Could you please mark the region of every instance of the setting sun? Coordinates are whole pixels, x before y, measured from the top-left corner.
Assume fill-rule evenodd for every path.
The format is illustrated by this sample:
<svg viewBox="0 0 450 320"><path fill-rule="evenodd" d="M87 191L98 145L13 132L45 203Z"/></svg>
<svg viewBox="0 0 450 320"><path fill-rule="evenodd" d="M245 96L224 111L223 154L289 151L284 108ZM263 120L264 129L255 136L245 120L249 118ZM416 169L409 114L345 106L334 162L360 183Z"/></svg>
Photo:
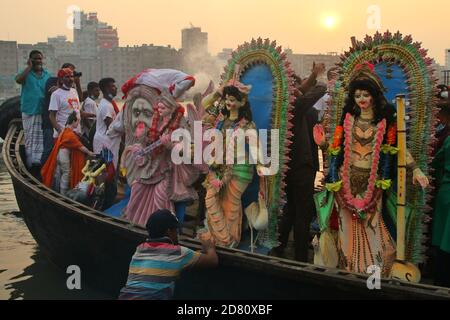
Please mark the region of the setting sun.
<svg viewBox="0 0 450 320"><path fill-rule="evenodd" d="M330 30L335 28L337 24L337 18L336 16L331 14L326 14L328 15L324 15L322 19L322 24L326 29L330 29Z"/></svg>

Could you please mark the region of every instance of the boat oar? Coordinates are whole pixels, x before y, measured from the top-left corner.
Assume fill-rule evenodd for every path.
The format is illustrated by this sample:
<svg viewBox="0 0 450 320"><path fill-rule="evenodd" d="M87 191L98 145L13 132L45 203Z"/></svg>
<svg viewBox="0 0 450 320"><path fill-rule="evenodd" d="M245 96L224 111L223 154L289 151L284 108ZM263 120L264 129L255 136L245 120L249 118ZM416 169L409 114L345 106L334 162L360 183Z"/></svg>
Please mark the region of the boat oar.
<svg viewBox="0 0 450 320"><path fill-rule="evenodd" d="M406 220L405 214L406 202L406 134L405 111L405 95L397 95L396 99L397 103L397 123L398 145L398 179L397 202L397 238L396 259L392 267L391 273L391 277L399 280L416 283L420 282L421 276L419 269L413 264L406 261L405 252Z"/></svg>

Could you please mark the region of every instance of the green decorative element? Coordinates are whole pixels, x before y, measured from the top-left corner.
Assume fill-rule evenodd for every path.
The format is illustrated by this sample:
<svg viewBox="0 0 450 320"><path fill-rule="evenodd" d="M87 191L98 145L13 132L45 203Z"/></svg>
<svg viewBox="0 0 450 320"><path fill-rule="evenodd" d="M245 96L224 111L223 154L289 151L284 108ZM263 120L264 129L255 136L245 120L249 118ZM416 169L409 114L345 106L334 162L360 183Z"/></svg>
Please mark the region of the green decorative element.
<svg viewBox="0 0 450 320"><path fill-rule="evenodd" d="M342 180L334 183L327 183L325 186L326 190L330 192L338 192L340 191L342 187L343 182Z"/></svg>
<svg viewBox="0 0 450 320"><path fill-rule="evenodd" d="M238 177L243 181L250 183L252 181L254 172L253 166L248 164L235 164L232 169L233 175L237 176Z"/></svg>
<svg viewBox="0 0 450 320"><path fill-rule="evenodd" d="M388 145L385 144L381 146L381 152L385 153L383 154L397 155L399 151L399 149L395 147Z"/></svg>
<svg viewBox="0 0 450 320"><path fill-rule="evenodd" d="M315 194L314 196L314 200L318 218L318 220L321 232L326 231L329 227L329 221L333 211L334 201L334 192L323 191Z"/></svg>
<svg viewBox="0 0 450 320"><path fill-rule="evenodd" d="M361 220L365 220L367 217L367 213L363 212L358 212L358 218Z"/></svg>
<svg viewBox="0 0 450 320"><path fill-rule="evenodd" d="M341 70L332 95L332 105L326 117L326 131L332 134L340 121L345 101L350 78L357 66L365 61L374 64L383 63L400 66L407 78L409 105L407 111L409 133L407 139L407 146L417 165L428 176L431 150L431 140L434 135L434 121L436 110L434 95L434 90L437 81L433 74L432 59L427 56L427 50L423 49L420 43L414 42L411 36L403 36L398 31L395 35L388 31L383 34L378 32L372 37L368 36L362 41L354 40L351 49L342 55L338 65ZM427 219L426 194L422 189L414 185L408 179L407 188L407 200L415 209L415 213L409 220L407 226L406 259L415 264L422 263L424 259L423 245L425 240L423 236ZM394 155L398 150L384 147L383 152Z"/></svg>
<svg viewBox="0 0 450 320"><path fill-rule="evenodd" d="M397 222L397 194L394 192L388 192L387 196L386 207L388 213L394 224L395 226ZM415 224L417 212L415 211L411 205L407 203L406 207L405 208L405 216L407 228Z"/></svg>
<svg viewBox="0 0 450 320"><path fill-rule="evenodd" d="M293 72L281 47L277 46L275 41L265 40L259 38L239 46L237 50L232 53L232 56L224 70L221 78L223 82L228 82L233 76L236 69L236 64L240 66L239 77L254 65L263 64L267 65L271 71L273 76L273 90L274 94L273 99L271 129L279 129L279 162L281 170L277 175L266 178L268 182L268 196L269 224L268 228L260 238L263 245L267 247L274 247L278 245L278 216L282 213L282 209L286 200L284 188L284 181L287 169L287 157L290 151L290 119L292 116L293 106L290 104L294 102Z"/></svg>
<svg viewBox="0 0 450 320"><path fill-rule="evenodd" d="M385 191L390 189L392 185L392 180L390 179L386 180L376 180L376 187Z"/></svg>
<svg viewBox="0 0 450 320"><path fill-rule="evenodd" d="M328 155L331 156L338 156L341 151L341 147L333 148L334 147L329 147L328 150Z"/></svg>

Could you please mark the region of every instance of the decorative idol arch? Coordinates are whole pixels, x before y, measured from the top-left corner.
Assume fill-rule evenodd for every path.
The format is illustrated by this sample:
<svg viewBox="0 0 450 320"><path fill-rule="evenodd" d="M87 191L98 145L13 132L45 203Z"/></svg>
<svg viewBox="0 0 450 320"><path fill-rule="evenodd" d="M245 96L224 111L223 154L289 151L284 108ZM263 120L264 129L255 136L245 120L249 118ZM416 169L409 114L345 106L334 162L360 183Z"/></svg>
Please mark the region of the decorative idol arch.
<svg viewBox="0 0 450 320"><path fill-rule="evenodd" d="M221 77L222 82L225 83L235 77L245 85L252 85L252 89L249 95L253 116L257 129L278 129L279 135L279 171L276 175L267 177L267 195L266 204L269 216L269 222L268 227L260 238L260 242L266 247L271 248L278 245L277 234L278 215L282 213L283 206L286 202L285 183L285 177L287 169L288 156L290 149L292 135L291 131L292 125L290 121L293 117L292 112L294 100L293 71L281 47L274 41L258 38L239 46L232 54L231 58L228 62ZM247 190L243 197L243 202L246 198L254 198L258 190L258 178L255 172L254 180ZM270 149L270 137L269 144Z"/></svg>
<svg viewBox="0 0 450 320"><path fill-rule="evenodd" d="M336 82L331 102L325 121L329 138L334 131L341 118L350 78L357 66L365 62L369 62L375 65L375 71L382 80L384 85L387 90L385 94L390 103L397 94L405 94L407 103L406 117L408 134L407 145L418 166L428 175L434 134L434 125L436 110L435 92L436 80L432 66L433 60L427 56L427 51L421 47L421 43L414 42L410 35L403 37L400 32L393 34L388 31L383 34L378 32L372 37L367 35L363 41L358 41L353 37L350 50L341 55L341 61L337 64L340 68L339 76ZM416 264L423 262L424 254L423 245L425 241L424 235L429 219L426 213L431 209L427 206L428 194L412 184L408 178L407 189L407 200L416 210L416 214L407 222L406 249L406 260Z"/></svg>

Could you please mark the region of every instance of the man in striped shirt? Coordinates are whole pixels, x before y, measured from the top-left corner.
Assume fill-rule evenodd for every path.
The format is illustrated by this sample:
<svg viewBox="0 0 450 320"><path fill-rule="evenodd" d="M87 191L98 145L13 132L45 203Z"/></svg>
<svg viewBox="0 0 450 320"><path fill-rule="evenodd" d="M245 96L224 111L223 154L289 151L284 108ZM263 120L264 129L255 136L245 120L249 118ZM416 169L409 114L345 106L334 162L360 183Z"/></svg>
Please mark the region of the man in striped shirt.
<svg viewBox="0 0 450 320"><path fill-rule="evenodd" d="M185 247L178 245L178 231L179 223L176 217L168 210L158 210L150 216L146 225L147 230L149 234L149 239L145 242L138 246L130 264L129 274L127 284L121 291L119 298L121 300L168 300L173 297L175 282L182 270L192 267L213 267L218 265L218 259L214 245L211 241L206 242L202 242L204 253L199 252L195 252Z"/></svg>

